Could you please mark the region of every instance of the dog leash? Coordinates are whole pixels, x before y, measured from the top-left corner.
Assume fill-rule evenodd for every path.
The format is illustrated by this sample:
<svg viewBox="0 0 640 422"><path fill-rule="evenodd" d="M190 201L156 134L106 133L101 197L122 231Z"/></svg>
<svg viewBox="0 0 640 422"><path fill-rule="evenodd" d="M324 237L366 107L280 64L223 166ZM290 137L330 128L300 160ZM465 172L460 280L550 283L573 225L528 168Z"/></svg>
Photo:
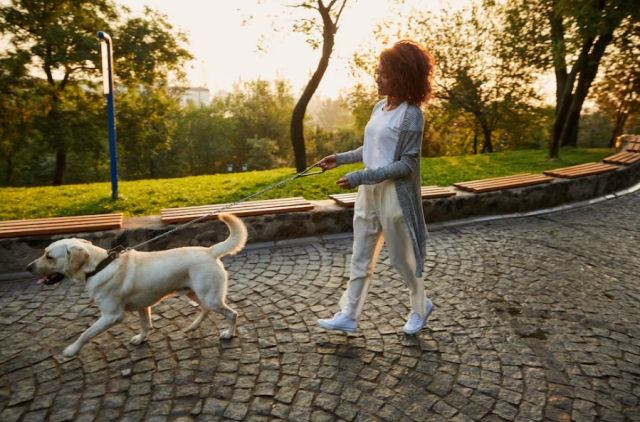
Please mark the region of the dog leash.
<svg viewBox="0 0 640 422"><path fill-rule="evenodd" d="M109 256L115 256L116 258L130 251L138 248L151 242L168 235L178 230L221 212L236 205L261 194L281 186L297 178L311 176L324 173L324 170L311 173L307 173L313 168L318 167L321 161L319 161L302 172L290 178L277 183L251 195L213 211L208 214L204 215L172 229L137 245L121 250L117 249L123 246L119 246L109 251Z"/></svg>

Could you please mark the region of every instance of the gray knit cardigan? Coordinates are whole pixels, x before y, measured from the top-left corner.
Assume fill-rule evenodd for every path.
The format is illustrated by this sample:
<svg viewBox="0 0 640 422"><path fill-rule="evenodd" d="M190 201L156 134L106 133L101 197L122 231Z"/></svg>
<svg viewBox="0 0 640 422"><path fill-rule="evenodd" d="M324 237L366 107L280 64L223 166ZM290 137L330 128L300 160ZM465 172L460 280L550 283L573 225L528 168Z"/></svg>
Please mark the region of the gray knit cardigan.
<svg viewBox="0 0 640 422"><path fill-rule="evenodd" d="M426 228L422 205L421 190L421 167L420 163L424 118L421 109L415 105L409 105L406 109L392 163L386 166L376 169L368 169L348 173L347 178L352 189L360 185L368 185L377 184L385 180L394 179L400 205L411 237L413 249L417 265L415 276L422 277L426 247L426 242L429 236ZM353 151L337 154L336 165L340 165L361 162L363 158L363 146ZM374 108L372 114L385 104L387 100L381 100Z"/></svg>

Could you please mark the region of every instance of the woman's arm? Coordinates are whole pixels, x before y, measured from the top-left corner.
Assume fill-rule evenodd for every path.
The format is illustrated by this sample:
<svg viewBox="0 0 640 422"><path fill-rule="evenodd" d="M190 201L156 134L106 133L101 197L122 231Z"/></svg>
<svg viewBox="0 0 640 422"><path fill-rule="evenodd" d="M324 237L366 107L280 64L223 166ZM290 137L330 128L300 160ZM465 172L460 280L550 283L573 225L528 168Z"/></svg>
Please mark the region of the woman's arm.
<svg viewBox="0 0 640 422"><path fill-rule="evenodd" d="M363 147L359 147L358 149L348 152L335 154L336 156L336 165L339 166L345 164L351 164L361 162L363 158Z"/></svg>
<svg viewBox="0 0 640 422"><path fill-rule="evenodd" d="M395 179L408 176L413 170L420 155L420 147L422 139L422 131L407 131L401 133L399 142L405 142L409 147L401 153L400 159L386 166L374 170L370 169L352 172L346 175L351 189L363 184L369 185L376 184L389 179Z"/></svg>

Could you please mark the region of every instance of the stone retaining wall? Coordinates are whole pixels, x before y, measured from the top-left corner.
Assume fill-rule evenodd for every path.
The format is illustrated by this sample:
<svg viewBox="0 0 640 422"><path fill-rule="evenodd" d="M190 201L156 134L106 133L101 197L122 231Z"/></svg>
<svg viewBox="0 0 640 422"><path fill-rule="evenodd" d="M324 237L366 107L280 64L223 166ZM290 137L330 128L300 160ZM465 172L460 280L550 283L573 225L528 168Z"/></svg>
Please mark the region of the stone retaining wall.
<svg viewBox="0 0 640 422"><path fill-rule="evenodd" d="M575 179L556 179L551 183L477 194L458 190L457 196L423 201L427 225L474 218L518 213L522 214L590 200L623 191L640 182L640 163L626 167L622 167L618 171ZM44 248L55 240L72 237L79 237L89 240L97 245L108 249L118 245L129 247L145 241L176 226L176 224L162 224L159 216L126 219L122 229L117 231L105 231L58 235L20 237L0 239L0 274L23 272L27 264L41 255ZM249 242L267 242L287 239L347 233L352 231L353 209L337 205L333 200L313 201L314 211L243 217L249 233ZM161 250L184 246L209 246L225 239L229 232L221 221L213 220L196 223L145 246L142 250Z"/></svg>

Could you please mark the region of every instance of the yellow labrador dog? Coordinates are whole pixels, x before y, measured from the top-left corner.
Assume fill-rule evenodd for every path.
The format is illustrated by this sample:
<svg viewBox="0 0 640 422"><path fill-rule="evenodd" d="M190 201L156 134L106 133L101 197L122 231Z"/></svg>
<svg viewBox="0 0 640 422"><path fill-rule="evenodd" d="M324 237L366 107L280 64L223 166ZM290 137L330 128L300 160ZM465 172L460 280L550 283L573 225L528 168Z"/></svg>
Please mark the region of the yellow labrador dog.
<svg viewBox="0 0 640 422"><path fill-rule="evenodd" d="M211 247L187 247L155 252L140 252L133 250L115 259L110 259L107 251L82 239L68 239L57 241L46 248L43 256L26 267L31 274L42 277L37 284L57 284L65 278L85 282L90 296L102 313L98 321L81 335L78 340L64 349L63 356L72 357L91 339L109 329L124 318L126 312L138 311L141 321L141 333L131 338L131 343L137 345L145 340L151 327L150 307L172 293L182 292L200 305L201 312L187 330L195 330L212 310L227 317L229 328L221 334L221 338L229 340L235 333L237 313L226 304L227 274L220 259L223 256L236 253L244 247L247 237L246 227L240 219L230 214L222 214L218 216L230 228L230 235L226 240Z"/></svg>

